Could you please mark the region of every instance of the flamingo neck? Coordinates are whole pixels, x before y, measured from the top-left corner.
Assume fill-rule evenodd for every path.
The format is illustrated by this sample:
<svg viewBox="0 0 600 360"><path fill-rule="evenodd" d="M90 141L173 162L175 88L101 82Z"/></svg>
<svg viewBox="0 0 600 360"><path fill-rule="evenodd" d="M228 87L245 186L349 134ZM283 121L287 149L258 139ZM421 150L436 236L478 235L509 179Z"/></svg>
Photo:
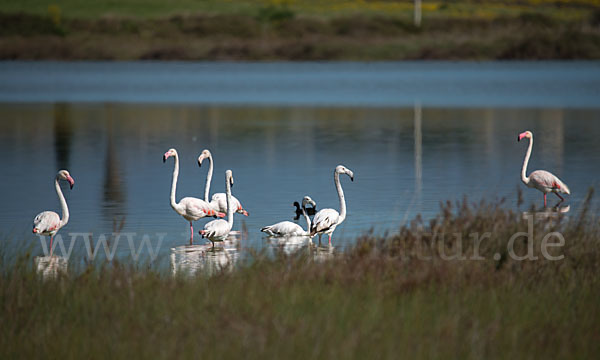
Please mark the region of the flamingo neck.
<svg viewBox="0 0 600 360"><path fill-rule="evenodd" d="M311 222L310 218L307 213L305 205L303 203L302 208L302 213L305 218L307 224L307 228L306 233L309 233L311 228Z"/></svg>
<svg viewBox="0 0 600 360"><path fill-rule="evenodd" d="M233 225L234 208L233 207L231 191L231 187L229 179L226 176L226 194L227 214L228 218L227 220L229 228L230 229L232 229Z"/></svg>
<svg viewBox="0 0 600 360"><path fill-rule="evenodd" d="M179 163L178 154L174 155L174 168L172 176L172 183L170 197L170 204L173 209L177 212L179 213L178 207L179 209L179 207L175 200L176 196L176 188L178 179L179 169Z"/></svg>
<svg viewBox="0 0 600 360"><path fill-rule="evenodd" d="M59 181L58 176L55 180L55 186L56 190L61 206L62 213L62 217L60 221L60 227L62 227L68 223L69 219L69 212L67 204L64 196L59 184Z"/></svg>
<svg viewBox="0 0 600 360"><path fill-rule="evenodd" d="M206 179L204 194L204 199L207 203L208 202L210 201L209 196L210 187L212 179L213 173L213 162L212 155L210 155L208 159L209 161L209 168Z"/></svg>
<svg viewBox="0 0 600 360"><path fill-rule="evenodd" d="M345 220L346 214L346 206L344 194L342 188L339 177L339 173L335 172L334 175L334 181L337 190L340 203L340 214L338 222L338 224L340 224Z"/></svg>
<svg viewBox="0 0 600 360"><path fill-rule="evenodd" d="M523 183L528 184L530 180L529 177L526 176L526 172L529 160L531 155L533 143L533 138L532 136L529 140L529 145L524 160L521 173L521 179Z"/></svg>

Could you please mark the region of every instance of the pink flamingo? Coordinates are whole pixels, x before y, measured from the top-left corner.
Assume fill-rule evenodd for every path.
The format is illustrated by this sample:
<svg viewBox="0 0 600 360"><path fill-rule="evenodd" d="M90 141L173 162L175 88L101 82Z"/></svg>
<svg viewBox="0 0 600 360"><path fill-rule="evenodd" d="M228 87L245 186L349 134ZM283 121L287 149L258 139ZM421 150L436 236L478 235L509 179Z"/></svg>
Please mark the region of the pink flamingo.
<svg viewBox="0 0 600 360"><path fill-rule="evenodd" d="M185 218L190 224L191 237L190 238L190 245L193 245L193 224L192 222L204 217L210 216L225 217L224 213L215 211L208 203L203 200L191 197L182 198L178 204L175 200L176 188L179 171L179 160L177 151L171 147L163 156L163 162L166 162L167 159L172 156L175 158L174 169L172 177L172 184L170 196L170 205L177 213Z"/></svg>
<svg viewBox="0 0 600 360"><path fill-rule="evenodd" d="M533 144L533 135L531 131L525 131L518 136L518 141L524 138L529 138L529 146L522 166L521 177L523 183L529 187L535 188L541 191L544 196L544 207L548 206L546 197L547 193L553 192L560 198L561 202L565 199L558 193L561 192L570 195L570 191L567 185L562 182L558 177L547 171L543 170L537 170L531 173L529 177L526 176L526 170L531 155Z"/></svg>
<svg viewBox="0 0 600 360"><path fill-rule="evenodd" d="M60 170L55 177L55 187L61 206L63 218L61 219L57 213L52 211L45 211L40 213L34 218L33 225L33 233L40 234L46 236L51 236L50 247L50 257L53 253L53 237L59 230L61 228L67 224L69 219L69 213L66 201L59 184L59 180L66 180L70 185L71 190L74 184L74 179L72 178L67 170Z"/></svg>
<svg viewBox="0 0 600 360"><path fill-rule="evenodd" d="M233 217L234 209L232 200L231 189L234 182L232 172L231 170L227 170L225 174L226 182L226 198L227 216L227 220L219 219L211 221L205 224L204 229L199 231L199 234L203 237L211 241L214 248L214 242L221 242L226 240L230 233L233 225Z"/></svg>

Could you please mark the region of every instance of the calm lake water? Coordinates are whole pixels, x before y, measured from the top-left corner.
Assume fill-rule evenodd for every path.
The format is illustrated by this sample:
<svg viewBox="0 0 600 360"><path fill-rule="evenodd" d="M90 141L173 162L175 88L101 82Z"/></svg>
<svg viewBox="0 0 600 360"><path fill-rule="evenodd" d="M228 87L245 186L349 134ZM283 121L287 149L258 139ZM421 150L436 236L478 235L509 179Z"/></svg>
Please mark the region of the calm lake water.
<svg viewBox="0 0 600 360"><path fill-rule="evenodd" d="M355 171L355 181L342 177L349 217L334 233L333 241L337 251L353 243L358 236L372 230L377 233L393 232L420 213L426 218L436 215L441 201L469 198L474 201L506 198L507 207L516 207L518 186L522 189L527 204L543 205L542 194L520 184L519 175L527 144L515 140L520 131L533 130L535 143L529 170L548 169L570 186L572 194L565 202L575 214L589 187L598 185L600 177L600 64L583 62L549 63L260 63L8 63L0 63L0 150L4 155L1 176L3 205L0 214L5 252L30 250L35 254L43 253L39 240L31 231L33 217L42 210L60 211L52 180L58 169L67 168L77 182L72 191L63 185L71 214L69 224L59 232L67 241L70 233L92 232L94 240L113 231L114 222L124 220L123 232L135 233L135 247L145 233L154 247L162 239L158 261L167 267L172 261L188 268L217 267L243 256L245 249L287 251L303 249L304 242L268 241L258 229L294 217L292 203L309 194L320 208L339 206L333 182L333 169L340 163ZM210 194L224 191L224 170L232 168L235 180L234 192L251 216L235 215L234 230L242 230L241 240L225 246L225 250L204 256L173 253L170 249L188 243L189 224L169 207L169 196L173 161L162 162L162 154L173 146L180 154L180 174L176 198L187 196L202 197L207 167L199 168L195 160L205 147L211 150L216 165ZM115 255L123 260L131 258L128 242L122 238ZM75 241L74 252L81 258L86 251L82 236ZM198 244L206 243L197 234L207 219L194 223ZM550 204L556 203L554 194L549 196Z"/></svg>

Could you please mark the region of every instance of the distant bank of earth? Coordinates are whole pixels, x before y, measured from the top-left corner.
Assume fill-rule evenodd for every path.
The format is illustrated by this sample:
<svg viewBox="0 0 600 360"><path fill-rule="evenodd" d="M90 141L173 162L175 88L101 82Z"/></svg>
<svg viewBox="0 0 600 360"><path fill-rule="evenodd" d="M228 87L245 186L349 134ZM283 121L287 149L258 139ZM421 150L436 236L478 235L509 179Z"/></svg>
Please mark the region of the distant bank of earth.
<svg viewBox="0 0 600 360"><path fill-rule="evenodd" d="M547 59L600 59L600 14L592 12L587 20L559 20L541 14L529 13L516 16L489 19L443 18L424 19L420 27L414 26L411 20L380 15L347 15L330 18L319 18L307 16L267 16L263 18L245 15L182 15L159 18L104 17L95 19L79 18L75 19L20 13L0 13L0 60L217 60L240 61L286 61L353 60L357 61L432 60L488 60L513 59L524 60Z"/></svg>

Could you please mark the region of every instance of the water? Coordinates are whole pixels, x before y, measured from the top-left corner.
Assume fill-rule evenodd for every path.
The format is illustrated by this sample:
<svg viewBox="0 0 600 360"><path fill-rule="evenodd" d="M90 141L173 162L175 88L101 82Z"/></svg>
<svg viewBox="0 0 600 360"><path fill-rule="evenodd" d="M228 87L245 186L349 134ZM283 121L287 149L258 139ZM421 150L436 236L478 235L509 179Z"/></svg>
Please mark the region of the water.
<svg viewBox="0 0 600 360"><path fill-rule="evenodd" d="M38 238L31 234L32 218L42 210L60 211L52 181L58 169L68 168L76 182L72 191L63 185L71 213L69 224L58 234L92 232L95 244L101 234L108 234L123 220L123 233L135 233L134 244L138 247L145 233L154 246L162 239L158 262L166 268L173 262L189 268L213 268L237 261L247 249L291 252L304 250L302 241L268 241L259 230L263 226L294 217L292 203L309 194L320 208L339 208L332 177L335 166L341 163L355 172L355 182L342 175L349 216L333 235L336 252L353 243L358 235L371 231L380 234L394 231L420 213L426 218L437 214L440 201L459 200L466 196L473 201L506 198L507 207L516 207L518 186L524 191L526 203L542 204L542 194L519 183L520 168L528 144L516 141L517 134L528 129L534 132L535 143L529 170L547 169L559 176L573 191L566 203L575 214L589 187L599 185L600 131L600 66L596 63L342 63L310 64L60 63L4 63L0 65L0 148L3 158L0 227L8 239L5 248L43 253ZM169 196L173 161L162 162L162 154L173 146L181 154L177 198L188 196L202 197L207 167L198 168L196 159L204 147L212 151L216 165L210 194L224 191L224 170L232 168L235 180L233 191L250 213L249 217L236 215L233 229L242 231L241 240L226 244L215 253L171 252L189 241L189 225L169 207ZM121 239L115 256L128 262L131 256L127 239ZM207 220L195 222L197 244L205 243L197 234ZM79 236L74 252L85 253L84 239ZM326 258L331 254L325 250L316 256ZM549 194L550 205L558 198Z"/></svg>

